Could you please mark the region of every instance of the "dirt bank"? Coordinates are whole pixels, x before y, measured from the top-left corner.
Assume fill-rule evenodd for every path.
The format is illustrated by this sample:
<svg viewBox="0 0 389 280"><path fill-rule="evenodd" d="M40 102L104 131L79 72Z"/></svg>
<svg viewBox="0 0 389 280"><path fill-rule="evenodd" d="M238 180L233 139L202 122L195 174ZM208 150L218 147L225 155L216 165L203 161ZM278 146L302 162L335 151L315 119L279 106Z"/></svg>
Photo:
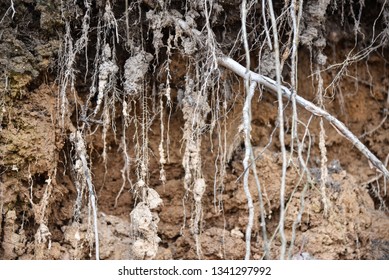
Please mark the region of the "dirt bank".
<svg viewBox="0 0 389 280"><path fill-rule="evenodd" d="M179 259L243 259L247 253L246 244L249 235L250 259L279 258L286 247L285 258L346 259L389 259L388 181L350 141L332 124L300 105L295 112L292 99L283 99L284 146L279 137L280 124L277 95L264 84L256 86L249 113L245 115L249 85L231 71L217 64L217 57L223 54L246 66L249 57L251 70L276 80L277 76L270 8L248 0L246 21L248 53L245 52L240 1L123 1L76 1L75 5L56 0L45 1L22 0L0 3L0 259ZM352 1L329 1L305 1L300 15L297 1L273 1L279 41L281 83L344 123L356 137L388 167L389 139L388 126L389 94L387 36L389 23L384 1L370 1L363 6ZM284 222L280 225L283 167L285 167ZM253 152L245 170L248 138ZM245 131L244 118L250 117L251 131ZM294 20L298 21L299 31L294 39ZM298 37L298 54L292 51ZM297 2L294 11L288 2Z"/></svg>

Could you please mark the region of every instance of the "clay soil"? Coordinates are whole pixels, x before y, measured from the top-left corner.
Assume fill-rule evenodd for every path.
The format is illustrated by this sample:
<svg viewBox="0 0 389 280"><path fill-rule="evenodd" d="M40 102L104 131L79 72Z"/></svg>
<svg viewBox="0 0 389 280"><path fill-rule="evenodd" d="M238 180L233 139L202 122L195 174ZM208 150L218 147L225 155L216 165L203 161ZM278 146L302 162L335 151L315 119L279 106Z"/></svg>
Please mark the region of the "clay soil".
<svg viewBox="0 0 389 280"><path fill-rule="evenodd" d="M12 19L8 1L1 1L0 16L6 15L0 26L0 69L1 73L0 104L0 259L95 259L95 248L91 205L86 191L78 202L77 176L73 171L75 149L69 138L71 127L79 127L80 109L87 100L90 80L84 80L85 65L77 65L79 72L74 91L68 90L68 111L61 120L58 77L59 51L65 28L54 0L45 6L38 1L15 1L15 15ZM171 107L164 105L164 130L161 134L161 116L151 108L159 105L159 99L148 98L151 118L147 136L148 164L147 185L159 194L163 203L152 211L158 219L156 232L160 240L154 259L243 259L245 255L245 237L249 214L242 179L245 148L241 128L244 99L243 82L227 70L224 77L231 82L226 114L220 115L215 129L205 129L201 137L201 171L207 187L201 199L200 256L190 224L195 220L196 205L191 193L184 188L185 170L183 166L185 118L180 101L180 87L185 79L188 58L177 50L172 50ZM329 123L324 122L328 173L326 189L330 209L325 215L320 184L320 151L319 146L320 118L299 107L299 118L304 125L309 123L310 155L308 166L315 180L310 183L300 176L301 170L294 154L288 166L286 180L287 208L285 226L286 237L290 245L293 225L301 208L301 196L306 185L304 211L296 229L296 238L290 255L306 252L315 259L389 259L389 218L387 210L389 188L387 183L363 155ZM117 109L105 137L101 124L91 122L85 137L87 156L97 200L100 259L131 259L134 240L131 213L139 201L139 193L135 192L138 176L135 131L139 128L132 122L124 132L120 101L112 107ZM322 73L324 88L328 88L324 96L324 108L341 121L383 162L389 158L388 112L389 106L388 52L384 45L362 60L352 63L335 86L330 86L340 68L325 69ZM269 258L278 258L281 244L277 231L279 221L280 185L282 160L277 130L273 132L277 122L277 97L266 90L257 90L252 103L252 142L259 180L263 189L268 239L273 236ZM364 46L354 44L354 37L332 26L334 21L332 17L326 21L326 45L322 52L327 56L327 66L344 61L349 53ZM313 76L312 48L300 46L298 61L298 94L313 102L317 101L317 81ZM251 173L249 184L255 207L254 227L251 236L251 259L262 259L264 246L260 224L258 194L254 177ZM161 169L159 147L162 136L165 140L167 160L163 167L166 175L165 183L160 180ZM285 109L286 143L287 153L290 157L291 105ZM129 180L123 180L125 161L122 138L125 133L128 139L130 162L128 168ZM234 5L219 1L231 20L230 33L238 32L240 27L232 17ZM134 118L142 114L142 105L133 103ZM76 220L74 211L80 204L81 209ZM118 46L119 61L125 51ZM142 4L140 9L149 10L150 6ZM371 10L380 8L378 0ZM147 89L151 97L153 89L151 85ZM209 114L205 121L211 123L212 119ZM162 52L159 64L166 58ZM366 20L366 28L372 25Z"/></svg>

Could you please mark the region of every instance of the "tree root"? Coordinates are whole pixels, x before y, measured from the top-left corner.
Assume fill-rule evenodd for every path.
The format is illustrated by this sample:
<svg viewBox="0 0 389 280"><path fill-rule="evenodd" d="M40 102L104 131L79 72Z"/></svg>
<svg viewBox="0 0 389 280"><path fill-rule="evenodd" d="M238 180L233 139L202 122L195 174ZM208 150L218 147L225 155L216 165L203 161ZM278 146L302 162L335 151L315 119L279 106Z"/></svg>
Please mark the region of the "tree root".
<svg viewBox="0 0 389 280"><path fill-rule="evenodd" d="M324 118L334 127L337 132L351 142L380 172L382 172L385 177L389 178L389 172L385 166L346 126L346 125L326 111L318 107L311 102L296 94L296 102L314 115L319 116ZM246 68L244 67L234 60L225 56L222 56L218 58L218 64L227 68L243 78L250 76L250 79L262 85L276 93L277 91L277 82L271 79L254 72L246 73ZM287 87L281 86L282 95L287 98L291 98L292 93Z"/></svg>

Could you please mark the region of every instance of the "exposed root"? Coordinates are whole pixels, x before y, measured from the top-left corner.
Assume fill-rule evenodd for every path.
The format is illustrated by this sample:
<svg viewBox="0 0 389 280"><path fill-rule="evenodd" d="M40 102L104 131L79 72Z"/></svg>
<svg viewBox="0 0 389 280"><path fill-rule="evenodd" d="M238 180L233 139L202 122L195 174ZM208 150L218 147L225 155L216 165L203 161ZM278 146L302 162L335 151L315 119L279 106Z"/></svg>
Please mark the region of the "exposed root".
<svg viewBox="0 0 389 280"><path fill-rule="evenodd" d="M75 149L74 164L73 168L74 168L76 179L79 183L82 189L86 187L89 193L89 201L91 205L92 210L94 231L95 249L95 256L97 261L99 258L99 242L97 214L97 209L95 192L94 187L92 181L91 172L88 165L86 149L84 140L81 133L79 131L71 132L69 139L73 144ZM78 193L82 193L81 189Z"/></svg>
<svg viewBox="0 0 389 280"><path fill-rule="evenodd" d="M314 115L325 118L335 129L339 134L347 139L380 171L384 174L385 177L389 178L389 172L380 160L350 131L343 123L333 116L324 110L318 107L311 102L297 95L296 98L296 102ZM224 66L234 72L240 76L244 78L246 77L246 69L238 63L232 59L228 57L219 57L218 61L220 65ZM251 72L250 75L251 79L261 84L275 92L277 88L275 81L267 77ZM291 94L290 90L286 86L281 86L282 93L283 97L290 98Z"/></svg>

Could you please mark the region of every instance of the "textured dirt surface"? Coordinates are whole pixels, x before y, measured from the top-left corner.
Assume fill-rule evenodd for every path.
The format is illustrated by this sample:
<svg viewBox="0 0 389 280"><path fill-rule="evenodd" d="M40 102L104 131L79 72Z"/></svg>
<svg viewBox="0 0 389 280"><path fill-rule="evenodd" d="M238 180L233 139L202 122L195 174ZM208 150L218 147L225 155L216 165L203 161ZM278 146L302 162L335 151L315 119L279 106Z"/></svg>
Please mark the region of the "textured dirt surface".
<svg viewBox="0 0 389 280"><path fill-rule="evenodd" d="M67 134L77 125L79 110L85 102L88 90L82 79L77 79L76 94L69 92L69 111L61 118L56 77L59 42L55 30L64 28L53 14L58 13L55 0L42 4L24 0L16 7L17 13L12 20L8 15L0 29L0 65L1 69L0 102L0 259L95 259L93 222L91 216L91 206L85 193L81 198L82 208L77 215L79 191L74 182L76 177L72 168L74 149ZM172 56L171 91L172 108L165 107L164 132L162 132L158 114L153 115L148 134L148 186L159 194L163 203L151 209L149 225L155 229L159 243L157 247L144 243L140 245L146 253L140 257L133 252L135 226L131 222L131 215L141 196L134 185L137 180L136 151L129 149L128 181L126 177L122 138L126 134L131 145L136 145L134 133L139 127L131 123L125 132L119 106L112 121L116 126L104 135L103 129L92 123L86 139L88 158L98 205L98 227L101 259L124 259L152 257L156 259L198 259L199 251L190 225L195 219L196 205L192 193L185 188L185 169L183 165L185 120L180 93L187 67L187 58L177 52ZM301 221L296 226L296 240L289 252L291 256L304 252L316 259L389 259L389 218L387 208L389 187L364 157L328 123L324 123L329 175L327 179L326 192L329 202L329 211L325 215L320 188L319 118L314 116L309 126L311 156L307 165L316 179L313 183L300 176L302 171L296 159L290 160L286 181L287 206L285 232L287 239L291 241L293 225L301 208L301 197L304 192L305 202ZM202 259L243 259L245 254L245 233L248 220L247 201L242 182L244 149L244 139L240 129L244 99L243 83L236 78L231 78L231 97L228 102L228 114L220 116L220 129L211 132L207 130L202 134L200 152L202 173L206 186L201 202L202 207L199 240ZM351 66L332 92L331 88L325 93L324 108L347 125L377 157L384 161L389 155L389 123L387 119L389 106L388 51L383 48ZM279 220L280 182L282 161L277 133L272 134L277 120L277 99L266 91L257 91L252 104L252 138L259 180L263 190L268 238L276 232ZM325 53L330 64L342 61L353 48L353 40L331 25L332 21L328 20ZM309 100L315 100L316 84L311 75L312 59L308 48L302 47L298 59L299 94ZM258 192L253 176L249 176L249 184L256 211L251 243L253 259L263 259L263 245L259 214ZM239 31L234 16L234 1L219 1L231 25L227 37ZM164 185L160 179L160 140L168 135L167 162L163 165L166 178ZM271 258L278 258L281 244L276 234L271 243ZM338 72L330 69L323 72L324 88L330 85ZM306 124L311 115L308 111L300 110L299 120ZM290 149L290 116L285 122L287 136L286 147ZM0 16L6 13L8 7L4 0L0 5ZM225 152L224 166L220 166L220 148ZM151 97L147 104L151 108L157 104ZM133 104L134 112L141 109L141 104ZM288 107L285 111L288 117L292 110ZM224 180L218 179L222 171ZM222 25L215 20L215 26Z"/></svg>

